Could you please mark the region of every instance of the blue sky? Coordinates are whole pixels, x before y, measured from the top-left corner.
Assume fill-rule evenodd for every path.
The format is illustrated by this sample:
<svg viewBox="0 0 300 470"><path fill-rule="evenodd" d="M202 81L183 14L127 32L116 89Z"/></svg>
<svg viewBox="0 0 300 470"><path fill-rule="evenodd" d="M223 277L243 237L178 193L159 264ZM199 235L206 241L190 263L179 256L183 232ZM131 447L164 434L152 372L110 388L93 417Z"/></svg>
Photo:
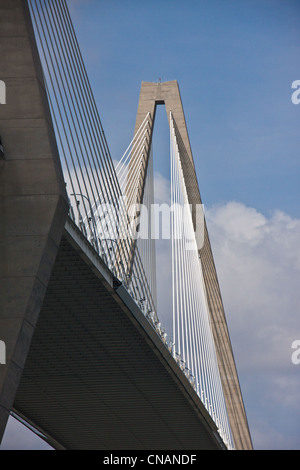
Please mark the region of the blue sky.
<svg viewBox="0 0 300 470"><path fill-rule="evenodd" d="M206 210L213 248L254 447L258 449L300 449L300 409L298 401L300 367L291 363L291 342L300 338L299 292L300 258L299 246L300 228L299 180L300 172L300 106L292 103L292 81L300 79L300 2L296 0L186 0L154 0L150 2L130 0L68 0L69 7L112 157L119 160L132 138L141 81L178 80L202 197ZM154 141L155 170L162 175L167 189L169 166L169 139L165 109L160 107L157 113ZM12 424L7 432L6 441L29 445Z"/></svg>
<svg viewBox="0 0 300 470"><path fill-rule="evenodd" d="M235 199L267 213L275 207L299 216L298 176L299 172L299 108L291 103L291 83L298 77L300 44L299 22L300 4L296 1L239 1L223 0L178 2L174 1L97 1L71 2L75 26L112 154L116 159L131 139L141 81L178 80L181 92L202 195L206 204Z"/></svg>

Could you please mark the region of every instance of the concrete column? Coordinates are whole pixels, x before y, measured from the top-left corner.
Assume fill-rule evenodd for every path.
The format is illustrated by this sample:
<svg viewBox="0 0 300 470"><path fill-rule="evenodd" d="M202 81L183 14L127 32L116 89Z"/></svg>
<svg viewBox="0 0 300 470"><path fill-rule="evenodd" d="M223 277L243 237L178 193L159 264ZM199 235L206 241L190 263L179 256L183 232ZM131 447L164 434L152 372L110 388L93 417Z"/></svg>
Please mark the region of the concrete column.
<svg viewBox="0 0 300 470"><path fill-rule="evenodd" d="M0 138L2 142L4 154L0 167L0 340L6 344L6 365L0 364L0 440L2 439L9 413L13 406L14 398L26 359L60 241L68 210L67 197L49 107L42 75L42 71L29 12L26 0L0 0L0 78L6 85L6 104L0 104Z"/></svg>

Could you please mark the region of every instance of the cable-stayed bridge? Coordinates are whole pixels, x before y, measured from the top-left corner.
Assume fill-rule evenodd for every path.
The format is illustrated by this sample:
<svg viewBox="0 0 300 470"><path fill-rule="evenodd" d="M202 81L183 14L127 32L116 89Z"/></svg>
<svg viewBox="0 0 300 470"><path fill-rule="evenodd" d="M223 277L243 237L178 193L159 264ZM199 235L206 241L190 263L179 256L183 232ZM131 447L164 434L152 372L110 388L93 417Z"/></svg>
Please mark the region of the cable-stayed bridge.
<svg viewBox="0 0 300 470"><path fill-rule="evenodd" d="M1 197L1 307L0 317L1 339L6 345L6 363L1 365L0 401L2 435L10 412L28 424L55 448L77 449L252 449L251 441L210 244L178 85L176 81L161 83L142 83L133 138L117 165L113 162L65 0L0 0L0 77L7 84L6 104L0 107L0 136L3 150L0 169ZM171 204L162 208L154 204L153 154L151 145L157 105L165 105L170 129ZM155 243L161 229L170 239L172 258L172 331L167 331L161 321L157 302L156 275L160 260L155 257Z"/></svg>

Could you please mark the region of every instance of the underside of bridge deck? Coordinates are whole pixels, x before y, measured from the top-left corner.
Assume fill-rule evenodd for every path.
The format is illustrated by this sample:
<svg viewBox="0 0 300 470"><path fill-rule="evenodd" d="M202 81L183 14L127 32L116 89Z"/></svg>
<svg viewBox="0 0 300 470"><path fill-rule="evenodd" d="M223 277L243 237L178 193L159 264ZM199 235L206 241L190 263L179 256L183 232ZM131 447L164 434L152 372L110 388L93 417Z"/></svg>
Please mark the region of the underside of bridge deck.
<svg viewBox="0 0 300 470"><path fill-rule="evenodd" d="M14 410L43 433L54 448L75 449L174 449L224 449L215 425L189 382L154 329L121 285L117 282L88 245L80 236L80 232L68 221L60 246L18 390L14 402Z"/></svg>

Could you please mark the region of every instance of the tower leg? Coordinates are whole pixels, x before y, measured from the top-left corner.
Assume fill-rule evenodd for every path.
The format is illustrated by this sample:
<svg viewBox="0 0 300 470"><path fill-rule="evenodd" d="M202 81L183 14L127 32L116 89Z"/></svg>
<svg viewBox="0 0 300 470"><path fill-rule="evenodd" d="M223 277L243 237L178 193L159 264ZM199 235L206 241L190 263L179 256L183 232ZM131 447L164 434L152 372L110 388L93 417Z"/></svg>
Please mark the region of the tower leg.
<svg viewBox="0 0 300 470"><path fill-rule="evenodd" d="M3 148L0 172L0 340L4 342L6 351L5 364L0 364L0 442L2 438L25 362L57 251L68 211L67 197L43 79L42 70L38 54L28 6L26 0L0 0L0 79L5 83L6 95L5 104L0 104L0 137Z"/></svg>

